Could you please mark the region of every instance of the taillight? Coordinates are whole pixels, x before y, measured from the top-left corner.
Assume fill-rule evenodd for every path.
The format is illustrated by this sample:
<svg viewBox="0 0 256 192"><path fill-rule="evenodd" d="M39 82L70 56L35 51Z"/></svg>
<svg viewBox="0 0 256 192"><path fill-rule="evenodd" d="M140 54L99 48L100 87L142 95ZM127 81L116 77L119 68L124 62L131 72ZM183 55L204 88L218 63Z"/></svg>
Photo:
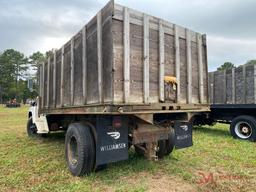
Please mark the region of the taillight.
<svg viewBox="0 0 256 192"><path fill-rule="evenodd" d="M112 121L113 128L120 128L122 125L122 118L119 116L114 116L113 119L113 123Z"/></svg>

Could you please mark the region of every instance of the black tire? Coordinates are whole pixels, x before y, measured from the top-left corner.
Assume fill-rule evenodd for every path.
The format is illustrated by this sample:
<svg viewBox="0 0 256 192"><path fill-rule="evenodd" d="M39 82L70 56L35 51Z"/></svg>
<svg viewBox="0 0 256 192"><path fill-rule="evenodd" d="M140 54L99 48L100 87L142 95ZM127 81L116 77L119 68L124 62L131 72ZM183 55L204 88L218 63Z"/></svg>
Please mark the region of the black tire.
<svg viewBox="0 0 256 192"><path fill-rule="evenodd" d="M165 155L167 156L173 151L175 144L175 132L174 128L171 128L171 131L170 131L168 140L166 140L166 148Z"/></svg>
<svg viewBox="0 0 256 192"><path fill-rule="evenodd" d="M245 115L243 116L239 116L233 119L231 124L230 125L230 131L231 135L235 138L241 139L243 140L256 141L256 120L254 117Z"/></svg>
<svg viewBox="0 0 256 192"><path fill-rule="evenodd" d="M27 122L27 133L29 137L38 137L37 130L37 128L35 124L33 123L32 118L32 117L30 117Z"/></svg>
<svg viewBox="0 0 256 192"><path fill-rule="evenodd" d="M137 145L134 145L135 151L139 156L144 156L145 153L145 151L143 150L139 146L146 148L146 144L144 143L143 144L137 144ZM140 145L138 146L138 145Z"/></svg>
<svg viewBox="0 0 256 192"><path fill-rule="evenodd" d="M166 140L159 140L158 143L158 149L156 153L156 155L157 155L159 159L161 159L165 156L166 152Z"/></svg>
<svg viewBox="0 0 256 192"><path fill-rule="evenodd" d="M91 173L94 169L95 159L95 144L94 139L89 127L80 123L73 123L69 125L66 135L65 140L65 155L68 167L71 173L75 176L82 176L82 175Z"/></svg>

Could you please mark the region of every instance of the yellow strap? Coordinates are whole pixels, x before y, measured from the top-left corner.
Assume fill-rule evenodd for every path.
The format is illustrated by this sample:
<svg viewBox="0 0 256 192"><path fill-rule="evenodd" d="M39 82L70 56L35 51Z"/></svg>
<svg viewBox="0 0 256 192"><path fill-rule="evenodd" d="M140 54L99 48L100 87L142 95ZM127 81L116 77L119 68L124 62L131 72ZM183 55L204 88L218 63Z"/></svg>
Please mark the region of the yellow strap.
<svg viewBox="0 0 256 192"><path fill-rule="evenodd" d="M172 76L165 76L164 79L165 82L170 83L177 84L177 80L176 77Z"/></svg>

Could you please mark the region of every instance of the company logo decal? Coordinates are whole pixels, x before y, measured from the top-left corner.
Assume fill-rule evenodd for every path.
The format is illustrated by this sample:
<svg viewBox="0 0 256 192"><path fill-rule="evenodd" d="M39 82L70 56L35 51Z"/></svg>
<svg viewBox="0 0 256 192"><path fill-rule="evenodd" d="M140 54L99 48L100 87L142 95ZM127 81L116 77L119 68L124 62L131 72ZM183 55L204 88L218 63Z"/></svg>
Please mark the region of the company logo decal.
<svg viewBox="0 0 256 192"><path fill-rule="evenodd" d="M108 132L106 133L115 139L119 139L120 137L120 133L118 132Z"/></svg>

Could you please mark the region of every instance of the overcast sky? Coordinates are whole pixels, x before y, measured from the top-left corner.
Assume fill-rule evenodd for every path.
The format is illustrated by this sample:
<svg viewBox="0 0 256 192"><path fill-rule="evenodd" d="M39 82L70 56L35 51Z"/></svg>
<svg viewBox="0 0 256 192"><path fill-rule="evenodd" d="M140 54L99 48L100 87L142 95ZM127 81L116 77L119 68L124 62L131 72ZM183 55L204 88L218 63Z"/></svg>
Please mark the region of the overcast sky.
<svg viewBox="0 0 256 192"><path fill-rule="evenodd" d="M189 28L198 32L207 34L208 44L208 55L209 71L215 70L220 65L227 61L233 62L237 65L242 64L251 59L256 59L256 0L125 0L116 0L117 3L142 11L154 16L160 17L169 21ZM38 50L44 52L53 48L59 48L96 14L98 10L104 6L108 1L106 0L45 0L0 0L0 52L8 48L14 48L28 55Z"/></svg>

